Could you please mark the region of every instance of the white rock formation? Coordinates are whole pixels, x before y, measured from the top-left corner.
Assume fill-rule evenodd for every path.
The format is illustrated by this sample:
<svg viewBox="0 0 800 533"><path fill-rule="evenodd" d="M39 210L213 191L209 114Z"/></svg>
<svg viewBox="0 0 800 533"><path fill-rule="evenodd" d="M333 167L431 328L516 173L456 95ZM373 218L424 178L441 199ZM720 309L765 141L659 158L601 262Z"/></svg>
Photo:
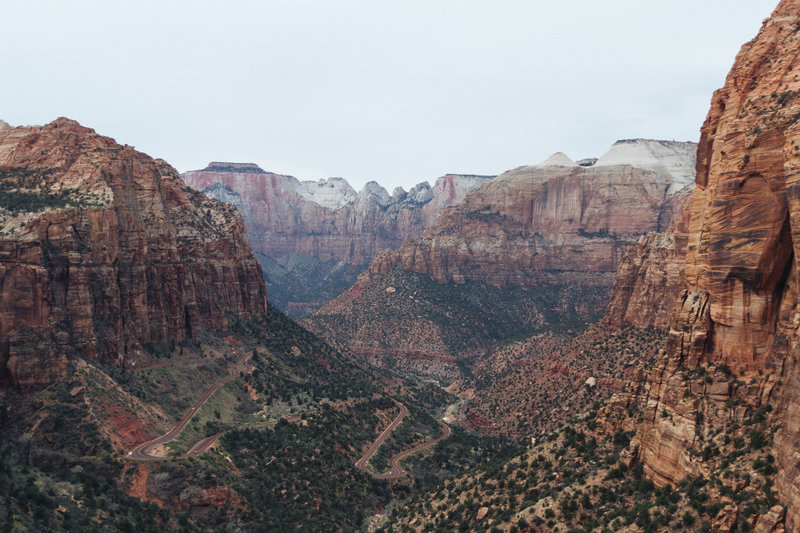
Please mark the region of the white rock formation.
<svg viewBox="0 0 800 533"><path fill-rule="evenodd" d="M338 209L353 202L356 198L356 192L344 178L329 178L316 181L308 181L298 182L298 187L296 191L302 197L326 208L333 210Z"/></svg>
<svg viewBox="0 0 800 533"><path fill-rule="evenodd" d="M696 169L695 168L697 145L691 142L680 142L643 139L618 140L608 152L598 159L594 166L599 167L617 165L627 165L652 170L664 177L671 180L670 188L667 192L672 193L694 182Z"/></svg>
<svg viewBox="0 0 800 533"><path fill-rule="evenodd" d="M542 167L558 166L565 167L573 167L578 165L574 161L565 154L561 152L557 152L551 156L543 162L535 166Z"/></svg>

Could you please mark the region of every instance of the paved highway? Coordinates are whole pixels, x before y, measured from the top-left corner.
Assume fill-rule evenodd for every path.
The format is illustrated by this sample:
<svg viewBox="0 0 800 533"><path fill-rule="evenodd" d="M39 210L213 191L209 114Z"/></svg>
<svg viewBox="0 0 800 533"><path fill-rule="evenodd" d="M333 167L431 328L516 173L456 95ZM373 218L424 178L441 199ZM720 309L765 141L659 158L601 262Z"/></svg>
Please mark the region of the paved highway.
<svg viewBox="0 0 800 533"><path fill-rule="evenodd" d="M380 446L394 429L402 422L408 411L406 407L395 400L392 401L401 409L400 413L384 431L379 436L373 443L361 459L356 462L356 467L361 470L370 473L366 468L366 465Z"/></svg>
<svg viewBox="0 0 800 533"><path fill-rule="evenodd" d="M398 465L398 461L421 450L428 448L449 437L450 429L448 425L443 422L439 422L443 430L442 435L431 441L424 442L410 449L401 452L393 456L390 460L390 464L391 468L389 472L374 476L375 477L381 479L392 479L402 477L408 473Z"/></svg>
<svg viewBox="0 0 800 533"><path fill-rule="evenodd" d="M128 458L140 460L163 460L168 458L149 454L148 449L158 445L166 444L176 439L186 425L200 408L208 399L211 395L224 385L233 380L231 376L218 382L208 389L204 394L185 415L182 420L167 433L153 440L135 446L128 454Z"/></svg>
<svg viewBox="0 0 800 533"><path fill-rule="evenodd" d="M440 422L443 429L442 435L431 441L423 442L414 447L394 455L390 460L390 470L382 474L376 474L370 471L365 467L380 446L394 429L400 424L408 412L405 406L394 400L395 404L401 408L401 412L373 443L364 455L356 463L356 467L361 470L366 472L376 479L394 479L402 477L408 474L398 464L399 460L407 456L432 446L449 436L451 430L447 424Z"/></svg>

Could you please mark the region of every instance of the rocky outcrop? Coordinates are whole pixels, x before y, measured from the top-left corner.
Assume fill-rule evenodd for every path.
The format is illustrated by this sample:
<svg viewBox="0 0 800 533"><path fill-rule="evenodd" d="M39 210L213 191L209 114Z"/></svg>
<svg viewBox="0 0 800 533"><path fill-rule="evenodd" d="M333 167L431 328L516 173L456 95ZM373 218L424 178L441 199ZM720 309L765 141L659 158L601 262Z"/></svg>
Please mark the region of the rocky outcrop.
<svg viewBox="0 0 800 533"><path fill-rule="evenodd" d="M481 282L496 286L511 284L527 286L555 283L576 273L592 272L597 285L609 286L627 246L646 232L665 231L691 186L687 169L694 164L695 144L639 140L617 142L609 152L591 166L579 166L563 154L556 154L540 165L522 167L506 172L491 182L468 194L461 204L442 213L438 222L419 239L407 242L395 253L382 253L370 266L370 272L383 273L396 268L428 275L440 283Z"/></svg>
<svg viewBox="0 0 800 533"><path fill-rule="evenodd" d="M778 467L775 482L779 497L786 505L785 530L800 530L800 370L798 366L800 314L798 308L797 254L800 243L800 90L800 38L800 0L783 0L752 42L743 45L723 88L714 94L699 144L695 193L691 205L686 260L665 360L631 384L630 390L608 409L612 419L622 405L641 410L643 422L638 425L623 415L618 418L637 431L636 444L646 472L658 485L676 482L687 475L708 474L708 465L697 453L704 442L718 445L723 434L736 438L747 424L762 424L753 429L773 435L773 453ZM775 518L764 531L777 527Z"/></svg>
<svg viewBox="0 0 800 533"><path fill-rule="evenodd" d="M142 344L179 342L205 329L226 329L229 317L243 317L266 312L266 292L260 269L247 244L241 219L234 208L209 199L187 187L173 168L63 117L43 127L0 128L0 335L0 379L21 386L46 384L62 374L68 355L129 365L141 356Z"/></svg>
<svg viewBox="0 0 800 533"><path fill-rule="evenodd" d="M680 276L684 266L688 236L688 223L691 201L688 200L685 208L666 232L648 234L629 246L624 255L614 280L611 299L605 317L610 325L618 327L628 324L640 328L652 326L662 330L668 330L679 289Z"/></svg>
<svg viewBox="0 0 800 533"><path fill-rule="evenodd" d="M188 185L218 199L234 203L243 215L250 245L261 259L272 296L280 307L301 311L315 307L316 301L333 298L348 286L377 253L385 249L397 249L405 240L417 237L436 221L439 211L462 200L467 191L489 181L493 177L449 174L438 179L433 188L425 181L408 191L398 187L390 194L376 182L370 182L358 193L342 178L302 182L293 177L266 172L251 164L212 163L205 169L181 175ZM303 295L310 287L316 289Z"/></svg>

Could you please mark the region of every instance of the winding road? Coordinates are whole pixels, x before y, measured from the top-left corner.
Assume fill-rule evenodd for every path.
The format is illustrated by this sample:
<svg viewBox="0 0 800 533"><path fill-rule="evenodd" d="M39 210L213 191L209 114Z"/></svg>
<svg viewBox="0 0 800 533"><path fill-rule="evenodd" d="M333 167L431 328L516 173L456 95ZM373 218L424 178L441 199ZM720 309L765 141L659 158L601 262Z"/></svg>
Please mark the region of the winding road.
<svg viewBox="0 0 800 533"><path fill-rule="evenodd" d="M364 455L357 461L355 466L359 469L369 474L376 479L396 479L407 475L407 472L398 465L398 461L421 450L431 447L449 436L450 432L449 426L443 422L439 422L444 432L438 437L430 441L425 441L412 448L403 451L391 457L389 461L390 467L389 471L381 474L377 474L368 470L366 466L381 445L389 435L402 421L408 412L407 408L403 405L395 400L393 400L397 406L401 409L400 413L384 431L379 436L373 443Z"/></svg>
<svg viewBox="0 0 800 533"><path fill-rule="evenodd" d="M390 464L391 468L390 472L376 476L381 479L397 478L405 476L408 473L398 465L398 461L421 450L428 448L449 437L450 433L450 427L443 422L440 422L443 432L439 437L430 441L425 441L414 447L394 455L390 460Z"/></svg>
<svg viewBox="0 0 800 533"><path fill-rule="evenodd" d="M131 449L127 456L130 459L143 460L162 460L171 459L175 457L165 457L148 454L148 449L159 445L166 444L176 439L186 425L212 394L220 388L234 379L233 377L228 377L216 383L205 392L204 394L184 416L178 424L165 434L157 438L138 445ZM193 447L184 457L192 456L196 456L206 451L221 436L227 432L222 432L214 436L208 437ZM216 438L204 447L199 446L215 436Z"/></svg>
<svg viewBox="0 0 800 533"><path fill-rule="evenodd" d="M382 433L378 437L373 443L361 459L357 461L355 466L361 470L370 473L375 477L375 474L373 474L366 469L366 465L380 446L390 434L402 421L408 412L407 408L403 405L395 400L394 403L401 409L400 413Z"/></svg>
<svg viewBox="0 0 800 533"><path fill-rule="evenodd" d="M137 445L129 451L126 458L136 460L161 461L175 459L180 459L199 456L210 448L224 435L232 431L264 426L276 423L279 420L271 420L228 429L204 438L192 447L186 454L179 456L165 456L153 455L147 451L151 448L169 443L177 438L186 425L203 405L218 389L237 378L231 375L212 385L184 416L178 424L165 434L155 439ZM251 355L246 350L240 357L239 365L244 365ZM302 415L292 415L285 418L289 422L299 421ZM247 368L248 372L252 370Z"/></svg>
<svg viewBox="0 0 800 533"><path fill-rule="evenodd" d="M209 398L220 388L237 378L229 376L212 385L175 426L168 432L157 438L137 445L130 450L126 457L131 460L160 461L196 457L204 453L209 449L224 435L233 431L275 424L279 420L271 420L228 429L204 438L195 444L188 452L180 456L162 456L149 453L151 448L171 442L177 438L188 423ZM369 474L376 479L396 479L408 474L398 465L398 461L414 453L432 446L449 436L450 428L445 422L440 422L443 431L441 435L435 439L423 442L412 448L403 451L390 458L390 470L382 474L376 474L368 470L366 466L376 452L386 439L402 422L409 411L404 405L393 399L394 403L400 408L400 413L378 437L372 444L367 451L355 464L357 468ZM286 422L298 422L302 417L301 413L285 417ZM247 359L246 354L242 359L241 364Z"/></svg>

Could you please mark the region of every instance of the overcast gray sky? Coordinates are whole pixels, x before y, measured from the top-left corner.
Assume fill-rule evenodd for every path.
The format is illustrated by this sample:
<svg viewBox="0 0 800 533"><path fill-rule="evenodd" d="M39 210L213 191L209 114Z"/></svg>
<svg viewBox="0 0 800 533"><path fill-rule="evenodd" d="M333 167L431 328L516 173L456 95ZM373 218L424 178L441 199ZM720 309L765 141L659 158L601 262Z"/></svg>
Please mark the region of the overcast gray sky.
<svg viewBox="0 0 800 533"><path fill-rule="evenodd" d="M181 171L202 168L211 160L254 162L269 170L308 179L343 176L358 189L372 178L388 188L412 185L451 172L493 174L521 165L539 162L558 150L576 159L601 155L616 139L638 137L697 141L713 90L720 87L741 45L753 37L778 0L480 0L375 0L149 1L4 1L0 43L0 117L13 125L43 124L63 115L156 157L163 157Z"/></svg>

